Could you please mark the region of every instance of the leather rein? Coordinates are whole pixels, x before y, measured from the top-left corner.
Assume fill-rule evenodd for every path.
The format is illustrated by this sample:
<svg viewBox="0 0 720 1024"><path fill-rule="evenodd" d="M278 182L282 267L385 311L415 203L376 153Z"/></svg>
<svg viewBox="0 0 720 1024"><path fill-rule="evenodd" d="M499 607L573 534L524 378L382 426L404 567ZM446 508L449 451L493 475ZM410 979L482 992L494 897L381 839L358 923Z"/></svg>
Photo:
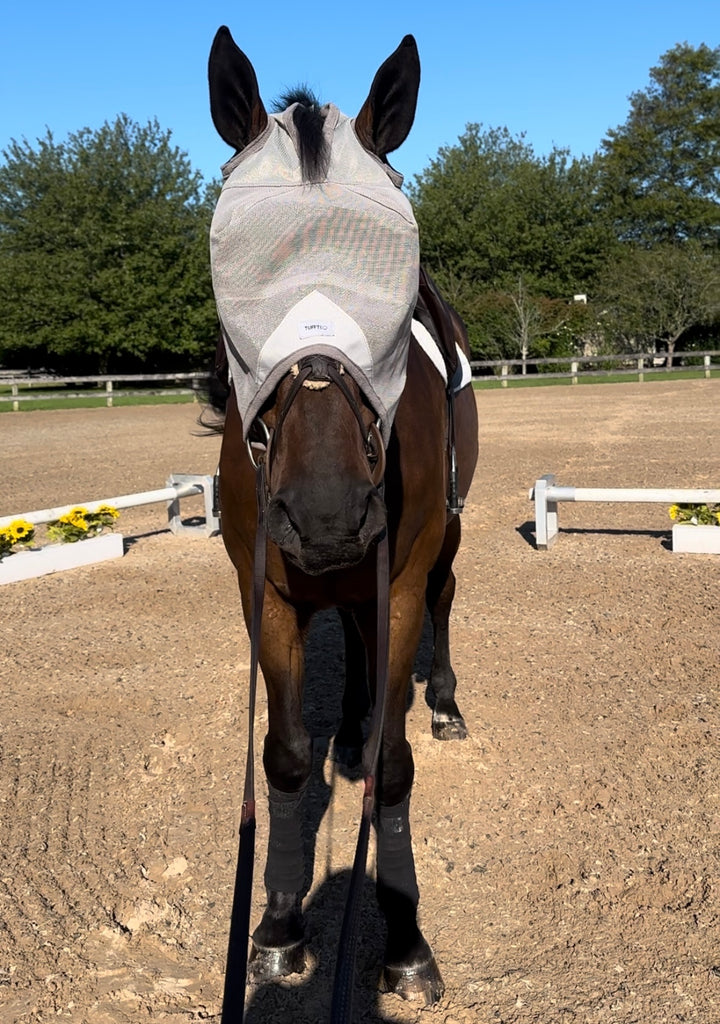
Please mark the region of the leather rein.
<svg viewBox="0 0 720 1024"><path fill-rule="evenodd" d="M266 567L267 541L266 518L272 450L291 406L303 386L335 384L346 398L359 424L368 459L375 462L371 479L382 495L386 456L378 424L372 423L368 431L357 401L345 380L342 366L324 357L308 356L292 369L293 380L272 432L260 418L257 422L264 436L260 444L248 442L248 451L256 472L257 523L254 554L250 639L251 654L250 667L247 754L239 836L239 845L226 968L221 1024L242 1024L244 1015L256 825L256 810L254 768L254 724ZM364 788L361 819L341 930L331 1003L330 1024L350 1024L355 960L363 889L372 819L376 797L376 781L382 741L388 676L389 644L389 551L386 527L376 543L376 690L369 735L363 749Z"/></svg>

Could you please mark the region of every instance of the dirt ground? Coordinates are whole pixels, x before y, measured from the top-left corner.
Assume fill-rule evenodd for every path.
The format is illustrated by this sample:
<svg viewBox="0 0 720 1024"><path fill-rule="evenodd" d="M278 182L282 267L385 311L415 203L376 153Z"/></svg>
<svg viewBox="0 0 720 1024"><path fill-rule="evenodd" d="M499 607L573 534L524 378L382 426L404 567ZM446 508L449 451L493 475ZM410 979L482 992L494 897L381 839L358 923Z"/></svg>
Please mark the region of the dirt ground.
<svg viewBox="0 0 720 1024"><path fill-rule="evenodd" d="M453 623L454 662L470 739L450 745L432 741L424 681L428 644L420 650L408 725L416 763L412 816L423 924L447 984L444 998L428 1010L375 991L383 938L370 881L364 910L355 1003L357 1021L415 1024L653 1024L720 1021L720 565L718 556L672 554L664 505L561 505L561 535L550 553L535 551L529 487L546 471L573 486L720 487L720 380L479 392L481 457L465 518ZM162 505L123 513L127 554L117 561L0 588L0 1019L19 1024L219 1021L244 762L248 649L233 575L220 540L173 537L165 528ZM161 487L171 472L213 472L220 442L194 434L197 406L3 414L1 514ZM342 902L361 803L360 784L339 774L326 752L337 719L342 657L333 615L320 620L308 652L307 714L317 751L308 812L317 831L313 885L306 903L312 967L295 983L250 991L247 1021L310 1024L326 1020ZM262 853L268 820L260 799L254 922L262 910Z"/></svg>

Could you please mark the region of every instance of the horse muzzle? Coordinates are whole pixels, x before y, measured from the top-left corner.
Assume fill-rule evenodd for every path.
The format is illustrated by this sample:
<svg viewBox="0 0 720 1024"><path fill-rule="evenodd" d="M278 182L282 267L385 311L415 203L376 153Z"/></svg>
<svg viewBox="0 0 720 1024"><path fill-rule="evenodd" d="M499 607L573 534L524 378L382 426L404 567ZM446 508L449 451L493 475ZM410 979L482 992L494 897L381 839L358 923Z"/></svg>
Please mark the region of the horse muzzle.
<svg viewBox="0 0 720 1024"><path fill-rule="evenodd" d="M321 500L314 502L306 492L300 494L281 491L270 498L266 520L268 536L293 563L306 574L316 576L328 572L350 568L362 562L370 546L386 527L386 511L384 503L375 487L359 486L346 493L344 501L329 508L327 499L332 498L332 490L319 496Z"/></svg>

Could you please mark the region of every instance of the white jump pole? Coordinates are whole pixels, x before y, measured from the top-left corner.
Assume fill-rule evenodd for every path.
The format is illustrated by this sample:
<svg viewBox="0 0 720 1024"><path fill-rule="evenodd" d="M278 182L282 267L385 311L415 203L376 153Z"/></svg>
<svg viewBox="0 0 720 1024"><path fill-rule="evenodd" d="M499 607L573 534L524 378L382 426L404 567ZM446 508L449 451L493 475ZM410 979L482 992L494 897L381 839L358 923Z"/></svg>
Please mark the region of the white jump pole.
<svg viewBox="0 0 720 1024"><path fill-rule="evenodd" d="M34 525L44 524L58 519L80 505L93 513L100 505L109 505L119 510L149 504L167 502L169 524L173 533L195 533L200 532L207 536L219 531L219 523L213 508L213 477L187 474L172 474L165 488L89 501L80 501L67 505L26 512L0 518L0 528L9 525L13 520L22 519ZM205 527L187 526L181 523L179 505L180 498L203 494L205 498Z"/></svg>
<svg viewBox="0 0 720 1024"><path fill-rule="evenodd" d="M535 502L536 524L536 547L543 551L551 547L558 534L558 502L608 502L690 504L720 503L720 489L670 489L611 488L605 489L556 486L554 474L546 474L536 482L529 492L529 498Z"/></svg>

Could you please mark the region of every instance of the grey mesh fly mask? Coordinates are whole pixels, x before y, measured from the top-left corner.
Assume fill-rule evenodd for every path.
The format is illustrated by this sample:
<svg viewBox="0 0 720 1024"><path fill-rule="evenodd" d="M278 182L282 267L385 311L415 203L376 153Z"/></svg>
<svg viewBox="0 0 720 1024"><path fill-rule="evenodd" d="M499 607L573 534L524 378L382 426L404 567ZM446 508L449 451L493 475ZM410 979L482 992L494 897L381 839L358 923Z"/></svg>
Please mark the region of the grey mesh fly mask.
<svg viewBox="0 0 720 1024"><path fill-rule="evenodd" d="M409 202L399 188L400 176L364 149L356 137L352 121L331 104L325 110L324 133L330 145L329 171L324 182L309 184L302 180L292 108L270 117L265 131L223 168L226 178L213 218L210 238L213 285L232 378L246 437L255 418L283 376L302 355L317 353L339 360L355 380L380 418L383 437L387 444L395 412L404 387L411 320L417 294L419 259L417 227Z"/></svg>

